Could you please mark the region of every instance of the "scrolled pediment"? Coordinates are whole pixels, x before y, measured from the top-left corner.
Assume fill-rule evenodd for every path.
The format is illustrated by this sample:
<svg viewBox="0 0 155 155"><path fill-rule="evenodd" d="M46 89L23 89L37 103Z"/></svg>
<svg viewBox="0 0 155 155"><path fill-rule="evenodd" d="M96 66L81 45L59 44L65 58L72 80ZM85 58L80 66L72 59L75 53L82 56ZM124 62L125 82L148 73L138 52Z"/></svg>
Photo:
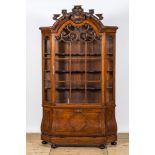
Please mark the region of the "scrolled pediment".
<svg viewBox="0 0 155 155"><path fill-rule="evenodd" d="M104 26L102 22L101 21L103 18L102 14L94 14L94 10L92 9L89 10L89 12L84 12L83 7L82 9L81 5L75 5L72 10L72 12L67 12L67 10L62 10L62 14L54 14L53 19L54 20L56 21L52 27L53 30L57 30L62 24L69 20L76 24L81 24L85 21L88 20L93 22L96 26L97 27L101 30L101 29L105 27Z"/></svg>

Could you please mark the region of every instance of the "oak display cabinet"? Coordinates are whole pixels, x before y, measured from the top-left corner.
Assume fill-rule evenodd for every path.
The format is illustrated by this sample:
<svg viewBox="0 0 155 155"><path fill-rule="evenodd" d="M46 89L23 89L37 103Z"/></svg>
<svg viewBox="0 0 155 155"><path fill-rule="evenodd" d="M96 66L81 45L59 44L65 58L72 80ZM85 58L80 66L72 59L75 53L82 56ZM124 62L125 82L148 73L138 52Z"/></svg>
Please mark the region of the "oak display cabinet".
<svg viewBox="0 0 155 155"><path fill-rule="evenodd" d="M43 115L41 127L41 135L42 143L45 144L48 142L52 144L52 147L62 144L76 145L97 144L103 149L107 143L116 144L117 138L117 127L115 117L115 35L117 28L116 26L104 26L101 21L103 19L102 14L94 14L94 10L92 9L85 13L80 5L75 5L71 12L67 12L67 10L62 10L62 15L58 14L54 15L53 19L56 20L52 27L40 27L42 34L42 97Z"/></svg>

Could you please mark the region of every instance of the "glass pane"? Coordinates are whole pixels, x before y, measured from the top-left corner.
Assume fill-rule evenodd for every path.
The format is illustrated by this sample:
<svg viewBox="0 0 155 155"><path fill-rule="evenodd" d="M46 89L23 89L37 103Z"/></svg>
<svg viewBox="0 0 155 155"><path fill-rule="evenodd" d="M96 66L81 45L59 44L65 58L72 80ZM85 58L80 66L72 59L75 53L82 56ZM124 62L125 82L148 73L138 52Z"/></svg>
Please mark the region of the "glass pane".
<svg viewBox="0 0 155 155"><path fill-rule="evenodd" d="M43 59L44 57L43 61L44 67L44 71L43 76L44 74L44 80L43 78L44 82L43 82L44 84L43 88L44 90L44 101L51 101L51 79L50 74L51 70L50 63L50 39L47 35L44 39L44 54Z"/></svg>
<svg viewBox="0 0 155 155"><path fill-rule="evenodd" d="M55 52L55 72L56 92L56 103L76 104L85 103L85 104L92 103L101 103L101 39L96 33L90 25L86 24L84 26L78 27L67 25L62 31L59 37L56 37L57 44L58 46Z"/></svg>
<svg viewBox="0 0 155 155"><path fill-rule="evenodd" d="M112 102L114 98L114 87L113 89L114 85L113 83L114 79L113 81L114 75L114 63L113 65L114 59L113 61L114 57L113 59L114 54L113 56L114 52L114 36L112 34L108 34L107 37L107 52L106 67L106 89L107 89L105 93L106 102Z"/></svg>

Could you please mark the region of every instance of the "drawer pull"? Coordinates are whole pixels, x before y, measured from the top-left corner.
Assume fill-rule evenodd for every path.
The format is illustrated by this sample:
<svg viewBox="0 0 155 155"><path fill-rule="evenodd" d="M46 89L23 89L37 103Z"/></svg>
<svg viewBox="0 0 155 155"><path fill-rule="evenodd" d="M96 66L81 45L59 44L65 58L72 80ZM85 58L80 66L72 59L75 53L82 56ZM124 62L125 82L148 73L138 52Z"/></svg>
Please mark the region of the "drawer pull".
<svg viewBox="0 0 155 155"><path fill-rule="evenodd" d="M82 111L81 109L75 109L74 112L79 113L83 112Z"/></svg>

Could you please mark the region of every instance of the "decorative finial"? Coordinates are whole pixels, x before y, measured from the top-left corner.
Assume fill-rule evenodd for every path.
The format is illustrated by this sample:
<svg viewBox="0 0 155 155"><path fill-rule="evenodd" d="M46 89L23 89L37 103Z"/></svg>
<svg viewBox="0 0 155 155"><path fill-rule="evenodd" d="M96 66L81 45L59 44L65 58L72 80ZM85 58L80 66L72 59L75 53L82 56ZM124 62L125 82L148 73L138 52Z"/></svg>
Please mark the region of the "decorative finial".
<svg viewBox="0 0 155 155"><path fill-rule="evenodd" d="M99 19L100 20L104 19L103 18L102 14L96 14L96 15Z"/></svg>
<svg viewBox="0 0 155 155"><path fill-rule="evenodd" d="M71 10L74 12L83 12L83 10L81 6L83 5L74 5L74 8Z"/></svg>
<svg viewBox="0 0 155 155"><path fill-rule="evenodd" d="M81 5L74 5L74 8L81 8L83 6Z"/></svg>
<svg viewBox="0 0 155 155"><path fill-rule="evenodd" d="M63 9L62 12L63 15L66 15L67 14L67 10Z"/></svg>
<svg viewBox="0 0 155 155"><path fill-rule="evenodd" d="M53 20L57 20L57 18L61 15L59 14L54 14L53 19Z"/></svg>
<svg viewBox="0 0 155 155"><path fill-rule="evenodd" d="M94 9L89 9L89 12L92 16L94 13Z"/></svg>

